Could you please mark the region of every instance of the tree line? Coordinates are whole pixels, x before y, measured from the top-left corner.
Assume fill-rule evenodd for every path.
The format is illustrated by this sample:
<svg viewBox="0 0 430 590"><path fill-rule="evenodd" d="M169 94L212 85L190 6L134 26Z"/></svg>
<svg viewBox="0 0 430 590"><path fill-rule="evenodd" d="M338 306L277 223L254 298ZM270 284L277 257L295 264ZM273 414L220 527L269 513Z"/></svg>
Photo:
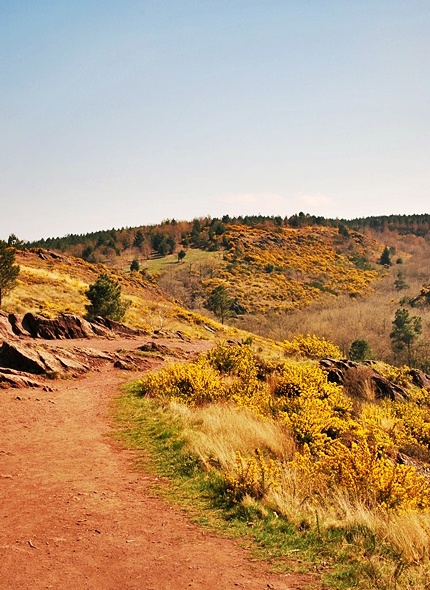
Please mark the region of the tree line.
<svg viewBox="0 0 430 590"><path fill-rule="evenodd" d="M289 216L275 216L255 215L235 216L225 215L220 218L205 217L187 221L166 220L156 225L98 231L84 234L72 234L62 237L53 237L25 243L25 247L39 247L56 250L79 256L89 261L95 261L97 252L106 255L119 255L126 250L135 249L149 257L152 253L163 256L173 253L178 247L194 247L209 250L227 246L220 238L225 232L229 225L244 225L250 227L280 228L285 227L295 228L318 225L317 226L337 227L341 234L347 235L349 231L363 231L367 229L377 232L395 231L401 234L411 234L419 236L428 236L430 229L430 214L376 216L351 219L332 219L300 212Z"/></svg>

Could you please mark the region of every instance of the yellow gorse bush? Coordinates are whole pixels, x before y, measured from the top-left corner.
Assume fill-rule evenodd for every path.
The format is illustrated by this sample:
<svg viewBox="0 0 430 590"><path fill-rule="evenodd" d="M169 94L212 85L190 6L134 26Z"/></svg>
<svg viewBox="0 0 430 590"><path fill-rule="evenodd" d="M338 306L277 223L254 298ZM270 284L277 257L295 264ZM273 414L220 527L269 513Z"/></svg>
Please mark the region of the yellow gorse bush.
<svg viewBox="0 0 430 590"><path fill-rule="evenodd" d="M311 453L309 446L305 446L303 453L297 454L291 465L308 475L311 486L315 492L322 493L328 489L340 489L346 491L352 500L357 500L371 507L378 506L385 509L401 511L427 508L430 503L430 484L410 466L396 464L386 456L380 456L377 448L363 437L357 441L347 445L339 440L334 441L329 445L316 457Z"/></svg>
<svg viewBox="0 0 430 590"><path fill-rule="evenodd" d="M412 402L396 402L393 406L394 415L399 419L400 425L396 433L396 436L400 444L414 444L421 445L428 449L430 448L430 416L428 408L423 408Z"/></svg>
<svg viewBox="0 0 430 590"><path fill-rule="evenodd" d="M272 385L274 398L273 405L275 413L291 428L298 443L303 444L307 443L312 448L317 449L326 443L328 439L336 438L352 426L348 424L352 408L352 402L344 395L341 387L327 382L326 374L318 367L314 365L299 365L285 365L275 377Z"/></svg>
<svg viewBox="0 0 430 590"><path fill-rule="evenodd" d="M299 355L307 358L314 359L329 357L329 358L338 359L342 358L342 354L339 348L334 344L322 337L317 337L316 335L308 334L306 336L300 335L295 336L292 341L284 341L285 355Z"/></svg>
<svg viewBox="0 0 430 590"><path fill-rule="evenodd" d="M224 375L226 386L226 398L239 406L247 407L260 416L269 416L271 407L271 397L269 387L265 377L269 367L254 355L250 347L246 345L242 346L238 345L230 346L226 343L222 343L206 354L205 359L210 365Z"/></svg>
<svg viewBox="0 0 430 590"><path fill-rule="evenodd" d="M279 467L273 459L265 459L259 448L255 450L255 456L244 458L237 450L234 468L226 473L224 479L227 493L231 496L234 501L238 501L242 499L247 495L257 499L262 499L270 490L279 486Z"/></svg>
<svg viewBox="0 0 430 590"><path fill-rule="evenodd" d="M249 346L229 346L224 343L199 358L198 362L172 365L155 373L151 373L139 382L140 393L154 397L164 397L192 406L222 401L245 407L266 420L274 420L292 434L299 450L292 461L285 457L285 464L300 474L311 496L332 493L339 489L353 500L369 506L398 511L425 509L430 505L430 486L412 465L400 465L395 461L400 450L409 446L427 455L430 444L430 418L427 405L418 406L414 401L372 403L364 404L360 412L354 411L352 400L346 396L341 386L328 382L326 373L312 362L287 362L270 365L255 355ZM254 456L248 458L237 453L235 465L224 473L226 488L236 501L248 495L258 499L277 486L280 470L286 468L277 460L266 458L258 450Z"/></svg>
<svg viewBox="0 0 430 590"><path fill-rule="evenodd" d="M334 228L323 227L281 228L276 233L263 227L251 227L229 225L223 237L232 247L223 254L223 262L217 272L217 276L203 282L208 292L221 280L227 285L233 297L239 301L246 309L265 313L268 309L278 311L302 308L324 298L345 294L356 296L368 292L372 283L377 279L377 271L359 269L354 261L358 258L374 257L372 240L365 240L365 246L360 238L351 233L347 244L340 244L338 231Z"/></svg>
<svg viewBox="0 0 430 590"><path fill-rule="evenodd" d="M142 395L146 395L150 397L167 397L173 400L185 403L189 405L197 405L214 401L223 398L225 389L224 385L218 373L209 365L201 362L200 362L183 364L177 363L173 364L155 373L149 373L141 380L138 383L139 390Z"/></svg>

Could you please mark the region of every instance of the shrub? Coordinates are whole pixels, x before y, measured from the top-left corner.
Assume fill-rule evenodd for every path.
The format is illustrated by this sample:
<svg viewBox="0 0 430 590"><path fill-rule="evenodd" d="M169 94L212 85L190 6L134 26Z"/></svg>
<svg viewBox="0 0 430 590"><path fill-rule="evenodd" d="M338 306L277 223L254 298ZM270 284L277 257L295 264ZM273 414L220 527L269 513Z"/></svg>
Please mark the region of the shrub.
<svg viewBox="0 0 430 590"><path fill-rule="evenodd" d="M111 278L106 273L100 274L95 283L91 284L85 294L91 303L85 306L87 311L88 318L92 319L98 316L118 321L122 320L130 303L121 301L121 287L118 282Z"/></svg>
<svg viewBox="0 0 430 590"><path fill-rule="evenodd" d="M290 355L298 355L313 359L316 359L328 357L336 359L342 358L342 354L339 348L334 344L322 337L318 337L315 335L307 334L309 335L298 335L294 337L292 341L284 341L285 354Z"/></svg>
<svg viewBox="0 0 430 590"><path fill-rule="evenodd" d="M367 340L361 339L357 339L352 342L349 352L349 358L354 361L362 361L367 360L372 358L372 353L370 345Z"/></svg>
<svg viewBox="0 0 430 590"><path fill-rule="evenodd" d="M224 479L227 494L229 494L235 502L242 500L246 495L256 499L261 499L265 496L271 488L277 487L278 483L279 468L273 459L266 460L260 450L256 448L255 455L245 459L238 450L236 456L235 466L225 474Z"/></svg>
<svg viewBox="0 0 430 590"><path fill-rule="evenodd" d="M224 396L225 390L224 386L218 373L210 366L202 362L198 363L174 364L156 373L150 373L138 382L138 390L141 395L146 395L152 397L165 396L173 400L182 402L188 405L198 405L220 399Z"/></svg>

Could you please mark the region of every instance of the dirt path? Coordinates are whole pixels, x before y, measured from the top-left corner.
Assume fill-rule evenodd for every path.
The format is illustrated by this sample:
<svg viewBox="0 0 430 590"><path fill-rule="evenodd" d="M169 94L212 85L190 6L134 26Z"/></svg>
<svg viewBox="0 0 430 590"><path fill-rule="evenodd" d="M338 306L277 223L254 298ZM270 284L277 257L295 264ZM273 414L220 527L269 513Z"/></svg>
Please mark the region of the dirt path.
<svg viewBox="0 0 430 590"><path fill-rule="evenodd" d="M124 375L109 367L80 379L54 382L55 391L27 390L0 390L0 589L111 590L254 589L279 589L306 588L307 577L269 575L263 565L249 562L245 551L231 541L214 536L190 523L184 514L150 495L151 476L133 471L130 466L130 453L119 448L109 436L109 401L117 392Z"/></svg>

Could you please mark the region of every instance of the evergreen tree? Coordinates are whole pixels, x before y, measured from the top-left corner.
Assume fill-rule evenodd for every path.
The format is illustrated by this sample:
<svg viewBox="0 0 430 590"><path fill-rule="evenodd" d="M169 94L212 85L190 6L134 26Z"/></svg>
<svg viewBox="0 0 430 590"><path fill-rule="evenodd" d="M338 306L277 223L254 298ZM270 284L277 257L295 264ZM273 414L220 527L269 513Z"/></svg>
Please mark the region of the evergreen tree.
<svg viewBox="0 0 430 590"><path fill-rule="evenodd" d="M217 285L211 292L207 300L206 305L207 309L211 311L224 323L225 319L230 315L233 302L232 298L229 295L228 291L224 285Z"/></svg>
<svg viewBox="0 0 430 590"><path fill-rule="evenodd" d="M12 247L18 250L20 249L24 249L25 245L23 241L19 239L14 233L10 234L7 243L8 247Z"/></svg>
<svg viewBox="0 0 430 590"><path fill-rule="evenodd" d="M168 251L169 254L173 254L175 250L176 246L176 241L174 237L172 236L168 236L166 239L166 243Z"/></svg>
<svg viewBox="0 0 430 590"><path fill-rule="evenodd" d="M408 310L404 308L398 308L395 314L395 317L392 324L393 328L390 334L391 344L393 351L397 354L401 354L406 351L407 353L407 361L410 366L412 363L412 346L418 337L422 332L422 321L421 317L415 316L411 317Z"/></svg>
<svg viewBox="0 0 430 590"><path fill-rule="evenodd" d="M403 272L399 270L397 274L397 277L394 283L396 290L401 291L399 290L408 289L409 287L405 280L405 276Z"/></svg>
<svg viewBox="0 0 430 590"><path fill-rule="evenodd" d="M367 360L372 358L372 354L370 345L367 340L361 339L357 339L352 342L349 352L349 358L354 361L362 361Z"/></svg>
<svg viewBox="0 0 430 590"><path fill-rule="evenodd" d="M92 319L98 316L118 321L122 320L130 303L121 301L121 287L117 281L109 277L106 273L102 273L98 277L95 283L91 284L85 294L91 303L85 306L87 311L87 318Z"/></svg>
<svg viewBox="0 0 430 590"><path fill-rule="evenodd" d="M390 251L390 249L386 246L383 251L379 260L379 262L381 265L390 266L392 265Z"/></svg>
<svg viewBox="0 0 430 590"><path fill-rule="evenodd" d="M133 247L135 247L141 250L144 243L144 236L141 230L138 230L135 235L133 242Z"/></svg>
<svg viewBox="0 0 430 590"><path fill-rule="evenodd" d="M0 240L0 309L1 309L3 297L8 295L11 290L16 286L16 282L20 271L19 265L15 264L15 259L16 251L14 247L10 247L6 242Z"/></svg>

